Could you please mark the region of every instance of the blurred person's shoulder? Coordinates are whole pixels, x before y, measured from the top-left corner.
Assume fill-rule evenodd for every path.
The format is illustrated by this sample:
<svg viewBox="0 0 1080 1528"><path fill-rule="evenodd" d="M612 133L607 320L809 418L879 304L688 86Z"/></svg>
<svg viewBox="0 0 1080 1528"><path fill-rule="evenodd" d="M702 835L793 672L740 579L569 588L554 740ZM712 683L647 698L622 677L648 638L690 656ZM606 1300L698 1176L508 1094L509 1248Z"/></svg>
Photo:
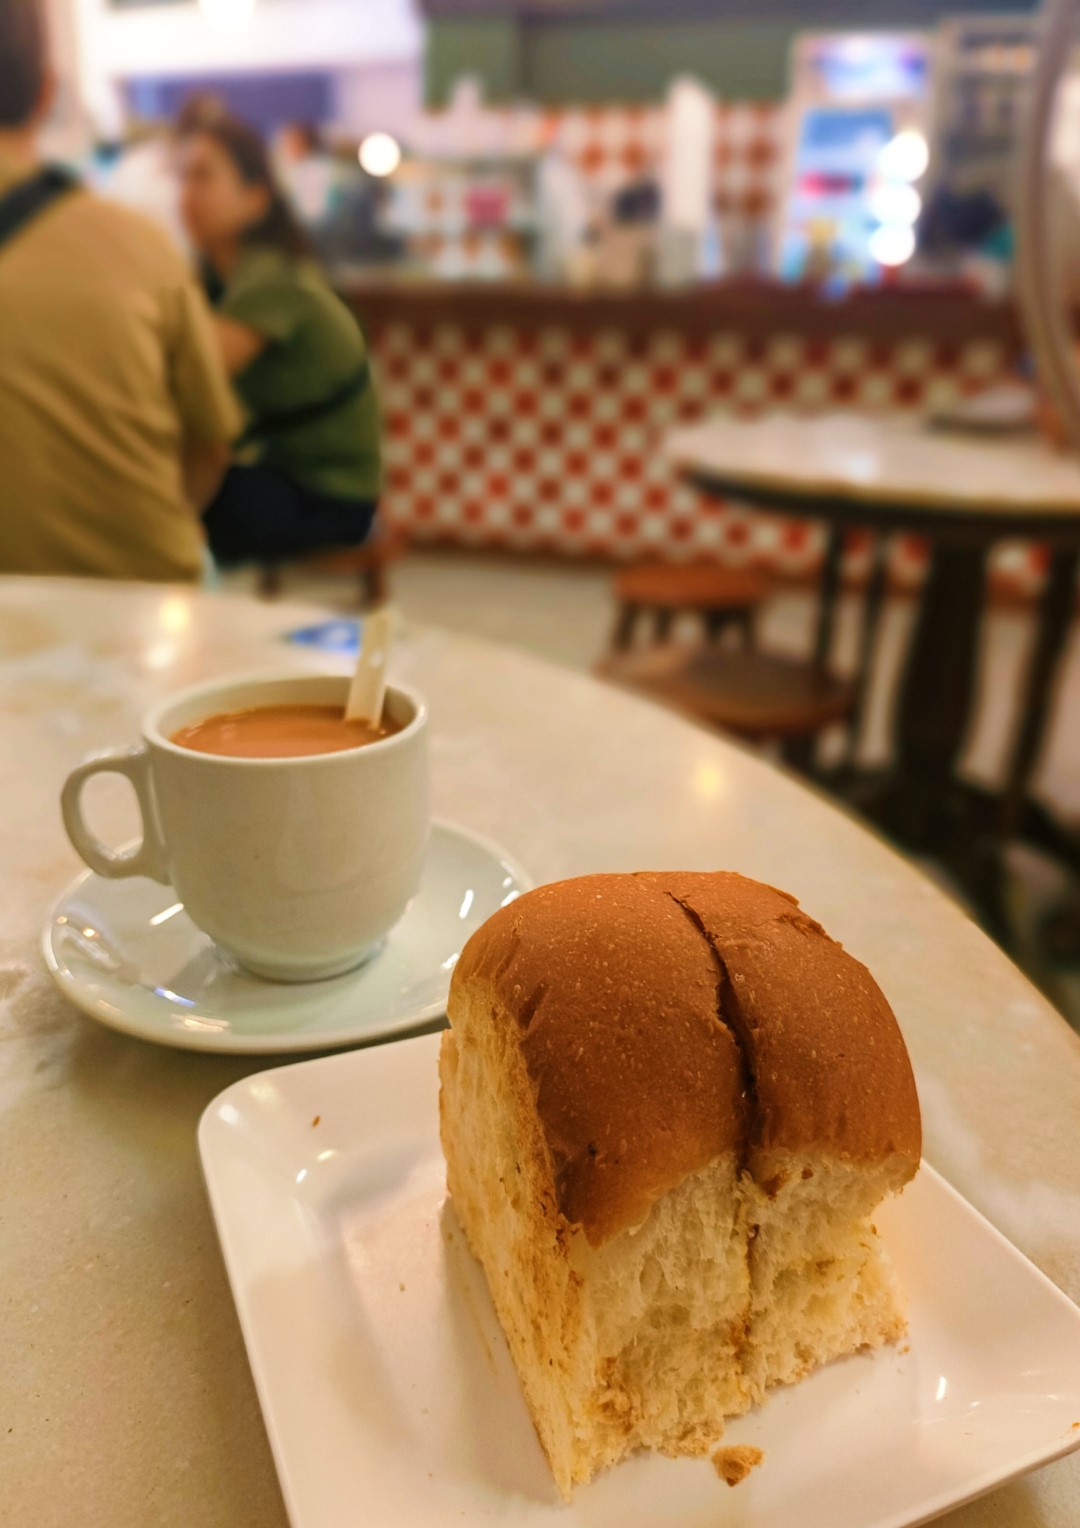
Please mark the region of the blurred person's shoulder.
<svg viewBox="0 0 1080 1528"><path fill-rule="evenodd" d="M143 282L155 288L185 284L193 279L192 269L184 254L165 228L150 216L90 191L84 191L70 200L64 233L71 239L73 253L81 253L84 259L103 263L118 276L129 281Z"/></svg>

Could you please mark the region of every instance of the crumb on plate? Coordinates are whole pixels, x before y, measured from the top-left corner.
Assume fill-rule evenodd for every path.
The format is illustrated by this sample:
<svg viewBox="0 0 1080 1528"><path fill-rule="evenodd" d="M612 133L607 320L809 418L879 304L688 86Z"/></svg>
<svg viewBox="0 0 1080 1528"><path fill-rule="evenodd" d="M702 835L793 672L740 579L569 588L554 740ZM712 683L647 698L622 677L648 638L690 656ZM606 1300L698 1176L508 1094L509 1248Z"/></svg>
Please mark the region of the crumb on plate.
<svg viewBox="0 0 1080 1528"><path fill-rule="evenodd" d="M316 1114L312 1121L312 1128L316 1127L320 1124L321 1118L321 1114Z"/></svg>
<svg viewBox="0 0 1080 1528"><path fill-rule="evenodd" d="M721 1447L710 1457L717 1474L730 1487L734 1487L747 1478L753 1469L761 1464L764 1456L762 1450L748 1445Z"/></svg>

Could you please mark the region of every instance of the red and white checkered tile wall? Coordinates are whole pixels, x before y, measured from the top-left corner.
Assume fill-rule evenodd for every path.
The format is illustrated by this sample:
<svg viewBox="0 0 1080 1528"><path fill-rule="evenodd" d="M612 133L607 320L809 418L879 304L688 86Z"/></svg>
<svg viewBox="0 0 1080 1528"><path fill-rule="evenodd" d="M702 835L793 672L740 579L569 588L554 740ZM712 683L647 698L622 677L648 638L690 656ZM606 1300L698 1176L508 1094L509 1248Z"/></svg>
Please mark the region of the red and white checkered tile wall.
<svg viewBox="0 0 1080 1528"><path fill-rule="evenodd" d="M664 108L624 106L550 112L545 115L546 132L552 134L583 174L604 190L610 192L630 179L657 172L664 148L666 121ZM783 108L770 103L718 103L715 109L714 161L716 201L722 211L755 218L772 214L780 192L782 165Z"/></svg>
<svg viewBox="0 0 1080 1528"><path fill-rule="evenodd" d="M397 321L372 332L385 421L387 476L385 511L417 541L449 540L465 545L548 551L570 556L709 558L759 564L791 576L813 571L821 553L821 530L728 505L719 507L677 480L658 449L668 428L723 410L747 413L776 408L809 411L836 408L912 410L949 403L999 380L1010 360L997 342L972 343L956 351L923 335L883 348L854 337L819 343L782 333L759 345L731 332L695 338L663 330L640 340L613 329L583 336L558 327L532 333L507 326L471 329L445 323L430 331ZM1023 593L1037 583L1041 562L1026 551L1003 551L998 570ZM905 539L895 549L893 573L900 581L915 582L925 564L921 544ZM867 555L866 539L852 538L852 571Z"/></svg>
<svg viewBox="0 0 1080 1528"><path fill-rule="evenodd" d="M386 512L415 539L628 559L653 556L753 561L793 576L813 572L821 555L821 529L714 504L676 480L657 449L667 428L721 410L917 409L948 403L1001 379L1013 359L996 343L972 343L959 351L937 343L931 333L878 347L856 336L818 343L782 333L759 345L730 332L695 339L662 330L642 341L612 330L584 336L559 327L535 333L508 327L419 326L375 323L372 330L387 428ZM555 138L588 180L606 196L630 179L656 172L664 149L665 113L660 106L606 106L545 112L531 108L485 112L488 147L536 147ZM727 248L747 252L770 225L782 192L784 109L770 104L717 103L715 119L715 199L724 219ZM1043 560L1036 549L1006 549L997 554L997 573L1019 594L1038 585ZM905 538L893 550L893 577L915 583L926 564L921 543ZM850 570L857 572L869 553L866 537L850 537Z"/></svg>
<svg viewBox="0 0 1080 1528"><path fill-rule="evenodd" d="M782 190L784 109L770 103L717 103L714 118L714 203L723 220L725 251L730 262L740 269L760 261L762 250L767 247ZM664 148L667 117L659 107L606 107L548 114L549 129L589 182L606 196L630 179L657 173Z"/></svg>

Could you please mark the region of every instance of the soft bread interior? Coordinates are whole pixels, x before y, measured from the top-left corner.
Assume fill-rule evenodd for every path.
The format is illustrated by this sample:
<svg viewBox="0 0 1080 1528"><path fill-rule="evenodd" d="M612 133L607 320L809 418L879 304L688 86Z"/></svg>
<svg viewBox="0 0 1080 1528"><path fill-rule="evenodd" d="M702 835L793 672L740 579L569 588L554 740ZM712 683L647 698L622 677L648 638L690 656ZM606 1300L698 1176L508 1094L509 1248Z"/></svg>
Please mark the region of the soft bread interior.
<svg viewBox="0 0 1080 1528"><path fill-rule="evenodd" d="M597 1250L578 1231L568 1242L569 1262L581 1279L585 1360L581 1377L585 1387L574 1403L588 1430L579 1430L572 1474L577 1482L641 1446L674 1454L702 1452L717 1435L711 1419L742 1412L752 1399L737 1358L745 1331L750 1292L744 1219L737 1189L738 1165L734 1156L725 1156L658 1201L641 1227L621 1233Z"/></svg>
<svg viewBox="0 0 1080 1528"><path fill-rule="evenodd" d="M539 1435L561 1493L642 1446L673 1454L705 1454L722 1434L724 1419L747 1411L773 1385L792 1382L833 1357L897 1338L905 1326L898 1291L868 1216L888 1191L898 1186L896 1167L855 1165L812 1152L772 1159L761 1182L727 1152L656 1201L642 1223L595 1247L560 1215L552 1187L556 1174L511 1015L502 1010L495 984L476 978L456 992L452 1031L444 1036L440 1063L442 1131L451 1197L473 1252L481 1262Z"/></svg>
<svg viewBox="0 0 1080 1528"><path fill-rule="evenodd" d="M809 1153L790 1161L784 1183L769 1194L745 1174L741 1185L752 1233L748 1251L752 1297L747 1341L740 1357L756 1402L773 1386L797 1381L830 1359L897 1339L905 1329L902 1295L869 1214L897 1185L892 1170L840 1162L821 1154Z"/></svg>

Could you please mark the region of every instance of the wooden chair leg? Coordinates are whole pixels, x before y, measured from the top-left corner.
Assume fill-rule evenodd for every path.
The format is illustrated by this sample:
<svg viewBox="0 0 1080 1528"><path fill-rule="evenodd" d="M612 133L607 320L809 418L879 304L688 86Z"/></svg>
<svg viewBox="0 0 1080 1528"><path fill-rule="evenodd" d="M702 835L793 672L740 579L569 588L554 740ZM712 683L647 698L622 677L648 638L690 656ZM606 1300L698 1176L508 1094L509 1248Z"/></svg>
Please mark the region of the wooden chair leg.
<svg viewBox="0 0 1080 1528"><path fill-rule="evenodd" d="M1041 920L1039 932L1042 947L1056 963L1074 965L1080 961L1080 888L1074 887L1060 904Z"/></svg>
<svg viewBox="0 0 1080 1528"><path fill-rule="evenodd" d="M620 607L611 641L612 650L617 653L628 651L632 647L641 611L639 606L631 603L624 603Z"/></svg>
<svg viewBox="0 0 1080 1528"><path fill-rule="evenodd" d="M369 603L374 606L385 603L387 596L387 582L385 566L381 560L375 560L366 572L366 590Z"/></svg>
<svg viewBox="0 0 1080 1528"><path fill-rule="evenodd" d="M842 560L846 536L843 527L837 526L830 530L827 541L822 575L818 621L815 642L814 665L822 675L828 671L832 650L837 604L841 583Z"/></svg>
<svg viewBox="0 0 1080 1528"><path fill-rule="evenodd" d="M865 597L856 683L856 700L848 735L848 762L855 762L864 732L868 707L872 690L871 684L886 591L890 542L889 537L879 536L874 545L870 576Z"/></svg>
<svg viewBox="0 0 1080 1528"><path fill-rule="evenodd" d="M755 618L756 612L751 608L738 613L737 623L741 638L743 648L747 651L753 651L756 645L756 635Z"/></svg>
<svg viewBox="0 0 1080 1528"><path fill-rule="evenodd" d="M719 642L731 620L730 612L715 610L705 611L704 622L706 641L713 646Z"/></svg>
<svg viewBox="0 0 1080 1528"><path fill-rule="evenodd" d="M1039 613L1035 647L1025 685L1026 700L1009 766L1008 783L1002 799L999 829L1003 837L1014 833L1022 815L1028 784L1046 732L1050 696L1068 638L1076 607L1077 577L1080 555L1075 549L1058 550L1053 558Z"/></svg>
<svg viewBox="0 0 1080 1528"><path fill-rule="evenodd" d="M814 771L817 738L813 735L793 737L782 740L780 747L781 757L790 767L805 775L812 775Z"/></svg>
<svg viewBox="0 0 1080 1528"><path fill-rule="evenodd" d="M655 614L655 633L657 643L662 644L667 642L670 638L674 623L675 612L670 609L658 609Z"/></svg>

